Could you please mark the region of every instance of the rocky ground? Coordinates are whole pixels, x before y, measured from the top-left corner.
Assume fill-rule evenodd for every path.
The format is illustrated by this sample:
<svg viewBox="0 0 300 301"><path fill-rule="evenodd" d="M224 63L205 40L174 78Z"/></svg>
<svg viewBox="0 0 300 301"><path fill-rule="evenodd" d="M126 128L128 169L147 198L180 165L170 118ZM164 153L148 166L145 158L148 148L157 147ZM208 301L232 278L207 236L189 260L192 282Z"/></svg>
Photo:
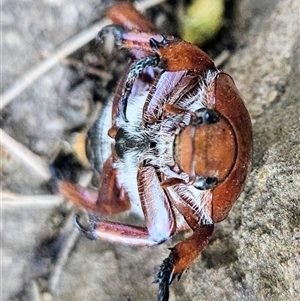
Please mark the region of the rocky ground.
<svg viewBox="0 0 300 301"><path fill-rule="evenodd" d="M1 144L2 173L1 230L1 281L2 300L46 301L51 300L69 301L86 300L100 301L125 300L128 295L133 300L155 300L157 286L152 283L155 270L168 254L167 248L175 244L176 239L154 248L138 248L116 245L101 241L88 241L73 226L73 216L79 211L59 195L48 168L62 146L67 149L76 135L87 127L95 111L99 110L114 88L124 61L124 55L118 52L108 53L92 41L56 64L4 106L1 116ZM299 0L242 1L225 1L230 7L230 18L224 23L227 33L222 32L218 37L220 43L212 42L206 49L213 57L229 48L230 55L222 69L232 75L247 105L253 122L254 140L254 157L252 170L245 190L226 220L216 226L213 239L197 261L179 282L172 283L170 300L250 300L300 301L300 110L299 93L300 71ZM44 61L73 37L103 18L105 8L114 1L45 0L37 2L31 1L4 0L2 4L2 89L7 92L31 67ZM170 2L147 12L155 21L158 27L176 35L176 9ZM23 145L36 156L24 155ZM9 136L22 144L14 145Z"/></svg>

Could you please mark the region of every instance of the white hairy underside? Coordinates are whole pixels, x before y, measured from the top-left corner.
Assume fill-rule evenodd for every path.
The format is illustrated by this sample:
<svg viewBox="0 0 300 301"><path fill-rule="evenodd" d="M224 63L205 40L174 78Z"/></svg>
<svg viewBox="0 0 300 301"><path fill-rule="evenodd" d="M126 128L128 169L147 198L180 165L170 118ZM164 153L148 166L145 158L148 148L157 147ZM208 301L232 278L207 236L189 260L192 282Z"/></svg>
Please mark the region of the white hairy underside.
<svg viewBox="0 0 300 301"><path fill-rule="evenodd" d="M138 189L138 182L137 175L139 166L141 161L146 159L168 177L176 177L188 180L188 175L182 172L176 173L168 167L175 164L173 156L173 142L176 135L164 132L176 121L171 118L156 125L142 129L142 114L148 91L143 92L145 93L129 98L126 113L128 122L120 120L118 123L134 140L145 139L145 134L156 143L155 148L143 152L137 149L125 152L123 159L113 164L113 168L117 168L119 172L119 180L127 192L131 202L131 211L143 218L144 215L142 211ZM182 184L167 188L169 193L173 198L178 198L182 195L189 198L195 213L199 215L201 224L210 224L213 222L211 218L211 195L210 191L202 191L189 184ZM216 73L207 73L206 78L206 85L202 84L193 95L189 95L188 100L182 105L179 100L179 105L183 107L187 106L190 111L194 111L207 106L207 97L211 97L213 92L213 87L207 83L212 83ZM101 150L102 154L98 154L101 158L103 164L111 153L111 144L114 140L107 136L107 132L111 126L111 119L112 101L105 107L101 117L98 122L101 129L100 135L105 138L101 140L102 145ZM177 226L180 227L184 222L183 218L174 209L177 216ZM187 115L184 122L189 123L190 117Z"/></svg>

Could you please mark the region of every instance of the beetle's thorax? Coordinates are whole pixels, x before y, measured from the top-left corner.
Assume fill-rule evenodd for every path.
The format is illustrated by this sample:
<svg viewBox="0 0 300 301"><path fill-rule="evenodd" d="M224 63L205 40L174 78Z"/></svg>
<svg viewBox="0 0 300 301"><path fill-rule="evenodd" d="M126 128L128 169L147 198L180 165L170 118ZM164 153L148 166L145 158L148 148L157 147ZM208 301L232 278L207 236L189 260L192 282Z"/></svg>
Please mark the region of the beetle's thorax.
<svg viewBox="0 0 300 301"><path fill-rule="evenodd" d="M213 109L214 105L214 79L218 72L208 72L202 80L199 75L199 80L192 89L184 94L178 93L179 99L174 100L174 104L183 110L181 114L175 114L162 110L156 121L152 123L147 123L143 122L145 101L149 101L149 92L145 91L139 95L132 97L128 100L127 115L128 122L124 120L120 117L118 121L119 129L115 138L115 149L119 158L114 164L114 168L117 168L123 176L124 184L132 199L139 199L136 183L137 171L141 165L147 165L152 166L164 175L165 179L177 179L182 183L169 188L170 193L176 194L176 189L181 191L181 185L187 192L187 197L202 217L202 222L207 223L211 222L209 205L211 201L210 192L201 192L192 185L191 178L195 175L195 171L203 173L203 177L219 178L218 170L214 170L214 166L210 168L210 171L205 173L207 166L199 166L198 161L203 159L196 154L202 146L201 153L207 156L213 144L209 144L206 140L202 141L208 129L192 125L193 121L193 116L196 111L205 110L208 106ZM187 145L180 140L187 136L191 146ZM192 171L184 167L184 163L191 164ZM204 189L210 189L203 185ZM194 132L191 135L187 132Z"/></svg>
<svg viewBox="0 0 300 301"><path fill-rule="evenodd" d="M206 129L207 125L193 126L193 114L202 110L213 110L215 101L214 96L214 79L218 72L214 70L208 72L203 76L196 75L193 77L189 75L192 81L196 77L197 81L189 90L182 92L178 86L180 86L180 81L186 76L186 72L180 72L176 79L178 83L175 82L173 90L177 91L174 96L174 91L170 91L169 95L165 95L165 103L171 104L183 110L180 114L176 114L164 111L162 102L161 112L157 113L155 122L147 123L147 113L144 113L145 107L145 103L150 103L154 101L155 94L152 98L148 90L129 98L127 110L127 122L119 116L118 123L119 129L115 141L115 148L120 160L124 162L130 157L134 157L135 164L140 164L141 160L146 162L160 169L164 169L177 165L182 172L187 173L192 176L183 165L189 164L195 165L194 159L198 159L193 155L189 156L189 152L198 151L199 149L194 150L194 145L199 146L206 147L204 139L207 131ZM217 176L211 173L219 173L212 171L209 175L203 174L203 176ZM198 157L199 161L204 158ZM161 84L158 80L157 85ZM186 139L189 135L190 139Z"/></svg>
<svg viewBox="0 0 300 301"><path fill-rule="evenodd" d="M174 137L176 137L165 130L166 122L158 122L151 125L143 125L142 121L143 107L148 93L147 91L130 99L127 110L128 112L127 116L128 122L123 120L119 122L119 128L115 138L115 149L119 158L120 162L124 163L129 160L134 161L137 166L143 161L147 161L150 164L159 167L165 165L174 165L172 152Z"/></svg>

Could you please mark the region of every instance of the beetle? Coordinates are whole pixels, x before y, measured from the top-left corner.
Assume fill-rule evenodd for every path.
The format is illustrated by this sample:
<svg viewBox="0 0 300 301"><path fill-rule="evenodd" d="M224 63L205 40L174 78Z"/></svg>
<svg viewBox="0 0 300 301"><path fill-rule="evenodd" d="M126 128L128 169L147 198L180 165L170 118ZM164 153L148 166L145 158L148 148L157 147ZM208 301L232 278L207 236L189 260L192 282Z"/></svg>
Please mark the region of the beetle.
<svg viewBox="0 0 300 301"><path fill-rule="evenodd" d="M179 231L192 230L192 235L172 248L169 255L162 263L158 272L156 281L159 285L158 301L168 301L170 283L189 268L209 242L212 236L214 224L224 220L243 189L250 169L252 156L252 128L249 114L231 77L227 74L217 69L211 58L199 48L178 38L160 34L151 22L142 15L129 3L119 3L108 10L107 15L114 23L103 28L98 35L100 40L110 32L114 35L116 44L129 50L131 57L117 88L111 106L111 114L102 115L98 122L103 134L103 120L109 118L108 143L99 150L96 142L94 148L95 157L108 155L99 167L100 176L98 190L87 189L66 180L58 182L62 194L77 205L100 215L91 228L83 227L76 218L76 224L86 236L92 239L101 239L133 245L152 246L162 243ZM145 219L145 226L138 226L104 220L101 216L124 212L132 209Z"/></svg>

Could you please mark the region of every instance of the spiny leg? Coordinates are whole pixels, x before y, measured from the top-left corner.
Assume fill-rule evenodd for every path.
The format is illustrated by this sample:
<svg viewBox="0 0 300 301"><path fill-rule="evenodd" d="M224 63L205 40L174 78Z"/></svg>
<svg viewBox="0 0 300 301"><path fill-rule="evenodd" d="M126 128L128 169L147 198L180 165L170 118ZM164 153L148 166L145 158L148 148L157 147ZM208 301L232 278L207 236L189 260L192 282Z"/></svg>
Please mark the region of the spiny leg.
<svg viewBox="0 0 300 301"><path fill-rule="evenodd" d="M163 242L173 235L176 229L176 223L174 213L170 205L169 200L163 189L159 186L159 180L153 167L144 167L139 169L138 178L139 194L142 208L145 218L146 227L142 227L126 224L117 223L104 220L91 220L91 227L85 227L80 224L77 217L75 221L77 226L85 236L91 239L95 239L100 238L105 240L134 245L155 245Z"/></svg>
<svg viewBox="0 0 300 301"><path fill-rule="evenodd" d="M142 14L136 9L132 3L128 2L121 2L112 6L107 10L106 15L114 24L118 24L124 26L128 30L136 29L143 32L157 32L156 27Z"/></svg>
<svg viewBox="0 0 300 301"><path fill-rule="evenodd" d="M206 247L210 240L212 236L214 225L207 225L196 228L196 229L192 236L191 236L182 242L178 243L175 247L171 249L169 256L163 262L157 275L156 283L159 283L159 288L157 301L167 301L169 296L169 286L176 277L179 279L181 275L185 270L189 268L194 261L200 254L202 250Z"/></svg>
<svg viewBox="0 0 300 301"><path fill-rule="evenodd" d="M146 227L143 227L131 225L102 220L98 220L91 221L89 226L84 226L79 222L79 218L80 217L76 216L74 221L75 225L86 238L93 240L102 239L107 241L120 243L129 245L140 246L153 246L159 244L160 242L153 239L149 233Z"/></svg>
<svg viewBox="0 0 300 301"><path fill-rule="evenodd" d="M113 158L111 155L106 161L103 166L102 172L99 181L99 190L95 190L83 187L68 181L59 181L58 186L61 193L65 198L71 201L78 206L86 209L92 212L102 215L107 215L119 213L126 211L130 209L130 201L124 189L120 183L118 171L112 167L113 162Z"/></svg>
<svg viewBox="0 0 300 301"><path fill-rule="evenodd" d="M172 273L173 265L174 267L174 262L173 258L169 256L165 259L160 267L160 269L158 273L157 274L157 279L153 282L155 283L159 283L159 289L158 294L157 301L168 301L169 299L169 292L170 278Z"/></svg>

